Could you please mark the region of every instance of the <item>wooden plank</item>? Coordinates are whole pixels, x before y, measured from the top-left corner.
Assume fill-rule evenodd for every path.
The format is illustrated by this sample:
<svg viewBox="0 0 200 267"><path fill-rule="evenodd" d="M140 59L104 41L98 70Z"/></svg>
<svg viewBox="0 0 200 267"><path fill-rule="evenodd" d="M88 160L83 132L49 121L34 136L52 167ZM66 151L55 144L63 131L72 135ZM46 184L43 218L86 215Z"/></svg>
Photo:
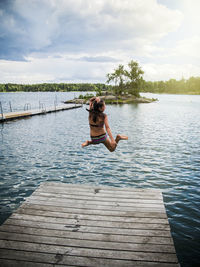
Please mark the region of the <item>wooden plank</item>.
<svg viewBox="0 0 200 267"><path fill-rule="evenodd" d="M78 223L74 225L48 222L50 221L49 220L43 221L35 221L29 220L13 219L9 218L6 222L6 224L13 225L30 226L34 226L35 227L49 229L61 230L73 232L92 233L111 234L115 234L116 232L120 235L125 235L134 236L134 235L150 237L171 237L171 235L169 231L154 230L150 230L142 229L144 230L134 229L130 229L120 228L118 229L110 227L106 227L86 226L80 226Z"/></svg>
<svg viewBox="0 0 200 267"><path fill-rule="evenodd" d="M172 245L173 247L173 241L171 237L157 237L139 236L135 236L115 234L109 234L91 233L87 233L76 231L78 232L73 232L62 230L58 230L42 228L35 228L28 225L29 226L13 225L5 224L0 227L0 231L10 233L16 233L27 234L43 236L58 237L68 238L73 239L92 240L96 240L112 242L130 243L145 244L153 244L168 245Z"/></svg>
<svg viewBox="0 0 200 267"><path fill-rule="evenodd" d="M29 116L33 115L29 112L18 113L20 112L16 113L10 114L5 114L4 117L6 120L9 119L10 119L21 117Z"/></svg>
<svg viewBox="0 0 200 267"><path fill-rule="evenodd" d="M157 204L153 203L147 204L149 203L137 203L139 202L133 203L125 203L120 201L120 199L117 200L119 201L111 201L107 202L92 200L83 200L79 199L73 200L75 199L60 198L55 195L52 197L38 196L34 196L32 195L26 199L27 202L36 201L44 201L48 200L48 202L65 203L70 203L68 204L74 203L78 205L79 204L101 206L110 206L125 207L130 208L128 207L135 208L133 207L138 208L140 204L140 206L146 208L144 207L149 207L149 205L153 208L157 208L164 209L164 206L162 202L157 202Z"/></svg>
<svg viewBox="0 0 200 267"><path fill-rule="evenodd" d="M73 188L77 189L78 188L82 190L85 189L93 190L98 188L98 189L102 190L106 190L110 192L118 191L122 193L127 192L146 192L152 192L158 194L162 193L161 192L160 189L156 189L150 188L146 189L142 188L120 187L116 187L104 185L100 185L84 184L76 183L78 184L66 183L62 183L62 186L60 182L45 182L40 185L39 188L45 187L49 187L47 186L54 188L56 187L61 188Z"/></svg>
<svg viewBox="0 0 200 267"><path fill-rule="evenodd" d="M70 212L69 210L64 208L65 209L49 206L45 206L29 205L25 204L20 207L16 212L16 213L21 214L27 214L31 215L34 211L35 215L45 215L47 211L48 212L47 216L56 217L60 217L72 219L92 220L105 221L120 221L127 222L132 223L130 222L137 223L141 223L162 224L168 224L168 219L149 217L146 214L146 217L134 217L130 215L131 216L120 216L120 214L115 214L115 216L110 214L109 215L102 213L102 215L94 214L84 214L82 211L74 213L76 212L72 208Z"/></svg>
<svg viewBox="0 0 200 267"><path fill-rule="evenodd" d="M59 212L83 215L107 216L116 217L122 217L125 219L130 217L133 218L139 218L137 219L144 218L148 218L153 220L157 219L158 220L162 220L166 221L167 217L166 213L152 212L151 211L145 212L137 211L139 212L133 211L126 211L100 210L94 208L92 209L83 208L78 208L75 206L71 208L70 207L60 206L56 206L55 201L51 206L50 203L36 204L26 202L21 205L21 208L28 208L37 209L45 211L57 211Z"/></svg>
<svg viewBox="0 0 200 267"><path fill-rule="evenodd" d="M76 256L76 258L67 254L67 250L64 255L59 253L55 254L47 254L35 252L27 252L15 250L10 250L13 252L8 254L8 250L0 250L0 254L2 255L2 258L19 260L23 258L26 260L31 261L34 263L36 262L45 263L49 263L55 267L58 266L65 264L65 266L71 266L69 265L78 266L98 267L102 266L109 267L113 266L118 267L131 267L135 266L144 267L178 267L178 265L176 264L155 262L149 262L122 260L119 259L115 260L116 259L96 258L91 256L89 257L84 257Z"/></svg>
<svg viewBox="0 0 200 267"><path fill-rule="evenodd" d="M145 199L140 196L142 198L138 198L137 195L132 196L132 198L130 197L122 198L114 196L100 195L96 194L85 195L79 194L74 194L66 192L58 193L60 192L51 192L45 193L47 192L41 192L38 190L31 195L34 197L34 198L38 196L38 197L59 198L65 199L82 200L88 200L106 202L116 202L125 203L150 204L162 204L163 206L162 200L158 201L157 199Z"/></svg>
<svg viewBox="0 0 200 267"><path fill-rule="evenodd" d="M99 191L98 193L94 193L96 192L95 190L100 190L95 188L94 191L88 189L84 189L82 190L78 188L73 190L68 188L69 189L59 188L53 188L47 187L45 191L44 192L43 188L37 190L34 194L41 193L64 194L63 195L83 196L87 196L88 197L92 196L94 197L109 198L115 198L123 200L124 199L133 199L144 200L145 202L145 199L150 200L158 200L162 201L162 200L161 196L160 196L155 193L148 193L148 190L145 194L141 192L127 192L125 195L125 192L122 193L114 191L113 192L105 191Z"/></svg>
<svg viewBox="0 0 200 267"><path fill-rule="evenodd" d="M4 259L0 259L0 266L5 267L14 267L18 266L23 267L52 267L52 265L53 264L32 262L28 261L18 260ZM55 264L54 266L56 266Z"/></svg>
<svg viewBox="0 0 200 267"><path fill-rule="evenodd" d="M104 227L122 229L137 229L154 230L154 229L158 230L169 231L170 230L169 225L165 224L154 224L136 223L120 222L110 221L112 222L104 221L94 221L86 220L74 219L70 219L54 217L43 216L39 216L34 213L31 215L14 213L10 218L14 219L29 220L33 222L37 221L40 222L49 222L62 224L73 225L79 224L81 226L91 226L95 225L97 227Z"/></svg>
<svg viewBox="0 0 200 267"><path fill-rule="evenodd" d="M74 224L78 222L82 225L91 225L95 224L97 226L102 227L100 226L109 227L129 228L148 229L155 229L170 230L167 220L163 223L152 223L151 219L147 222L144 222L144 220L141 222L134 222L136 221L129 219L125 219L124 221L123 217L119 217L119 219L115 220L116 217L112 218L113 217L99 216L88 216L84 218L84 216L77 215L73 216L69 216L68 214L56 212L47 211L43 211L32 209L19 209L15 214L36 216L49 217L49 221L53 218L62 219L67 219L64 223ZM62 222L61 219L60 222Z"/></svg>
<svg viewBox="0 0 200 267"><path fill-rule="evenodd" d="M165 213L166 213L164 207L159 208L159 209L155 207L150 208L144 207L137 207L131 206L133 207L121 206L117 205L117 204L112 206L104 205L87 204L83 202L77 203L74 201L69 202L65 201L56 201L52 199L51 200L45 199L40 199L28 198L26 201L26 203L42 205L48 205L62 207L66 207L82 209L102 210L103 212L104 210L111 211L118 211L135 212L148 213L151 211L152 214L155 214L156 212L160 214L163 213L164 216L166 216Z"/></svg>
<svg viewBox="0 0 200 267"><path fill-rule="evenodd" d="M59 183L53 183L51 186L51 183L47 182L45 186L42 184L36 189L44 192L48 192L48 190L61 190L66 191L64 190L71 191L71 193L74 193L79 192L79 191L83 193L85 192L93 194L102 194L113 195L111 194L117 195L117 193L119 197L125 197L126 193L127 194L131 196L134 196L134 194L143 194L144 196L144 193L151 196L151 195L162 198L162 194L159 190L143 189L132 188L134 189L127 188L123 188L106 186L90 186L78 184L64 184L64 182L62 187L59 186Z"/></svg>
<svg viewBox="0 0 200 267"><path fill-rule="evenodd" d="M125 187L119 187L107 186L97 185L99 186L88 184L73 184L63 183L61 187L59 182L47 182L46 181L45 186L43 182L38 188L38 190L43 189L46 187L49 189L53 189L53 188L57 189L70 190L75 192L78 191L85 191L93 193L100 193L113 194L118 193L120 196L122 193L122 197L125 193L129 194L140 193L146 193L151 195L160 196L162 197L161 191L158 189L150 189Z"/></svg>
<svg viewBox="0 0 200 267"><path fill-rule="evenodd" d="M55 185L49 186L47 182L47 185L43 186L43 185L38 188L37 191L40 192L47 192L49 191L55 193L59 192L62 193L68 192L72 194L76 194L78 195L83 194L102 195L106 195L111 197L114 196L120 198L126 198L130 197L135 198L135 196L142 198L146 198L161 199L162 201L162 196L161 192L146 189L136 190L136 191L124 188L124 191L120 188L115 188L107 186L107 187L93 187L78 185L70 185L69 187L64 184L63 183L63 187L59 187L56 182Z"/></svg>
<svg viewBox="0 0 200 267"><path fill-rule="evenodd" d="M0 248L4 249L17 250L39 252L43 255L43 253L47 253L51 254L58 253L62 255L66 254L71 256L75 256L90 257L91 255L96 258L119 259L129 260L136 261L145 261L158 262L177 263L177 259L176 254L168 253L148 252L128 251L111 250L91 248L73 247L64 246L60 246L45 244L22 242L3 240L1 240L0 244ZM62 263L66 263L63 261L62 259Z"/></svg>
<svg viewBox="0 0 200 267"><path fill-rule="evenodd" d="M75 199L70 199L54 196L53 197L37 196L36 197L35 195L28 198L27 201L30 202L33 200L42 201L47 201L61 203L70 204L75 202L77 204L92 205L98 205L111 207L115 206L119 207L123 207L140 208L138 209L145 208L149 208L158 210L165 210L163 204L161 203L156 204L152 203L142 203L120 202L120 200L116 201L111 201L107 202L99 200L100 201L94 200L86 200L76 199L76 201L73 200Z"/></svg>
<svg viewBox="0 0 200 267"><path fill-rule="evenodd" d="M0 245L1 243L1 248L4 248L4 242L2 242L6 240L15 241L20 241L33 243L44 244L72 247L90 248L115 250L124 251L138 251L147 252L168 253L175 253L175 248L171 245L167 245L147 244L124 242L111 242L107 240L106 241L100 240L92 240L74 239L59 237L43 236L28 234L22 234L12 233L12 236L10 233L0 232L1 236Z"/></svg>

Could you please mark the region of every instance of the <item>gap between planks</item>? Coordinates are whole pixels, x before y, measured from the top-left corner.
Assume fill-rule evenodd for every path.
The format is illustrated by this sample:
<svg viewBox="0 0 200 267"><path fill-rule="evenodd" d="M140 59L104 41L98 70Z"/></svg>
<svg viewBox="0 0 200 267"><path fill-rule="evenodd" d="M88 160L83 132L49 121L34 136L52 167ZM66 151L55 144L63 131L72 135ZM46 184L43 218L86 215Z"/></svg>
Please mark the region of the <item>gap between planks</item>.
<svg viewBox="0 0 200 267"><path fill-rule="evenodd" d="M165 210L161 192L158 190L116 188L103 186L75 185L48 182L41 185L35 192L4 224L0 229L0 263L6 264L12 266L18 266L14 264L29 262L36 265L40 264L45 267L52 263L55 266L65 265L70 266L137 266L173 267L178 266L178 263Z"/></svg>

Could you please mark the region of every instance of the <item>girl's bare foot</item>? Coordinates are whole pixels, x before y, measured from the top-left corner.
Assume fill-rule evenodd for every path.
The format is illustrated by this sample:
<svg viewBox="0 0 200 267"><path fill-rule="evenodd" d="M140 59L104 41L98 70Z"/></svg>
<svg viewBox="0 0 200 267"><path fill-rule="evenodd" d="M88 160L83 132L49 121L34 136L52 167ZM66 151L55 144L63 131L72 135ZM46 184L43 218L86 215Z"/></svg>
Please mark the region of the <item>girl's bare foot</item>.
<svg viewBox="0 0 200 267"><path fill-rule="evenodd" d="M116 140L117 144L120 140L128 140L128 136L118 134L116 138Z"/></svg>
<svg viewBox="0 0 200 267"><path fill-rule="evenodd" d="M89 141L88 140L86 141L83 143L82 142L82 147L88 146L89 145Z"/></svg>

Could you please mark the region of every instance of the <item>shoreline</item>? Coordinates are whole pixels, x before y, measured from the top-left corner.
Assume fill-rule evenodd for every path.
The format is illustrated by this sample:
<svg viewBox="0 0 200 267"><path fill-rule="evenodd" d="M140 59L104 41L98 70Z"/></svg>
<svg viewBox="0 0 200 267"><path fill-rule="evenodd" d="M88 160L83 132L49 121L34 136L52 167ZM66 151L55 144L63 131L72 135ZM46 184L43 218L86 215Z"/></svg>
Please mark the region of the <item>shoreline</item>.
<svg viewBox="0 0 200 267"><path fill-rule="evenodd" d="M151 103L157 101L158 101L158 99L152 98L148 98L140 96L141 97L127 96L120 96L120 97L112 95L104 95L99 97L104 100L106 104L130 104L147 103ZM76 98L69 100L63 102L66 104L72 104L70 103L77 104L89 104L89 100L91 97L90 95L89 97L81 98Z"/></svg>
<svg viewBox="0 0 200 267"><path fill-rule="evenodd" d="M94 92L92 91L79 91L73 90L75 91L71 90L73 91L0 91L0 93L35 93L39 92L43 93L54 92L60 93L58 92L78 92L76 93L81 92ZM141 93L154 94L158 94L165 95L163 94L172 95L200 95L200 94L193 92L182 92L178 93L177 91L177 93L167 92L139 92Z"/></svg>

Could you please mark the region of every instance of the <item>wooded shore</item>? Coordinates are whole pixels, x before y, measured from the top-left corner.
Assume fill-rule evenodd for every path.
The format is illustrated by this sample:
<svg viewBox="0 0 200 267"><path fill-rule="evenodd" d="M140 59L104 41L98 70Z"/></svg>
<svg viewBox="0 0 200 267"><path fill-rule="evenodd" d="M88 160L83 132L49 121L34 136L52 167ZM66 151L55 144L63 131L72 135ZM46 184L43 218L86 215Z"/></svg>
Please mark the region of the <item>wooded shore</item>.
<svg viewBox="0 0 200 267"><path fill-rule="evenodd" d="M158 99L142 97L136 97L132 95L126 95L118 96L108 94L100 96L100 98L104 100L106 104L126 104L143 103L151 103L157 101L158 101ZM80 98L75 98L71 100L68 100L63 103L67 104L71 103L78 104L89 104L89 100L91 96L92 95L83 97L82 95L78 97Z"/></svg>

